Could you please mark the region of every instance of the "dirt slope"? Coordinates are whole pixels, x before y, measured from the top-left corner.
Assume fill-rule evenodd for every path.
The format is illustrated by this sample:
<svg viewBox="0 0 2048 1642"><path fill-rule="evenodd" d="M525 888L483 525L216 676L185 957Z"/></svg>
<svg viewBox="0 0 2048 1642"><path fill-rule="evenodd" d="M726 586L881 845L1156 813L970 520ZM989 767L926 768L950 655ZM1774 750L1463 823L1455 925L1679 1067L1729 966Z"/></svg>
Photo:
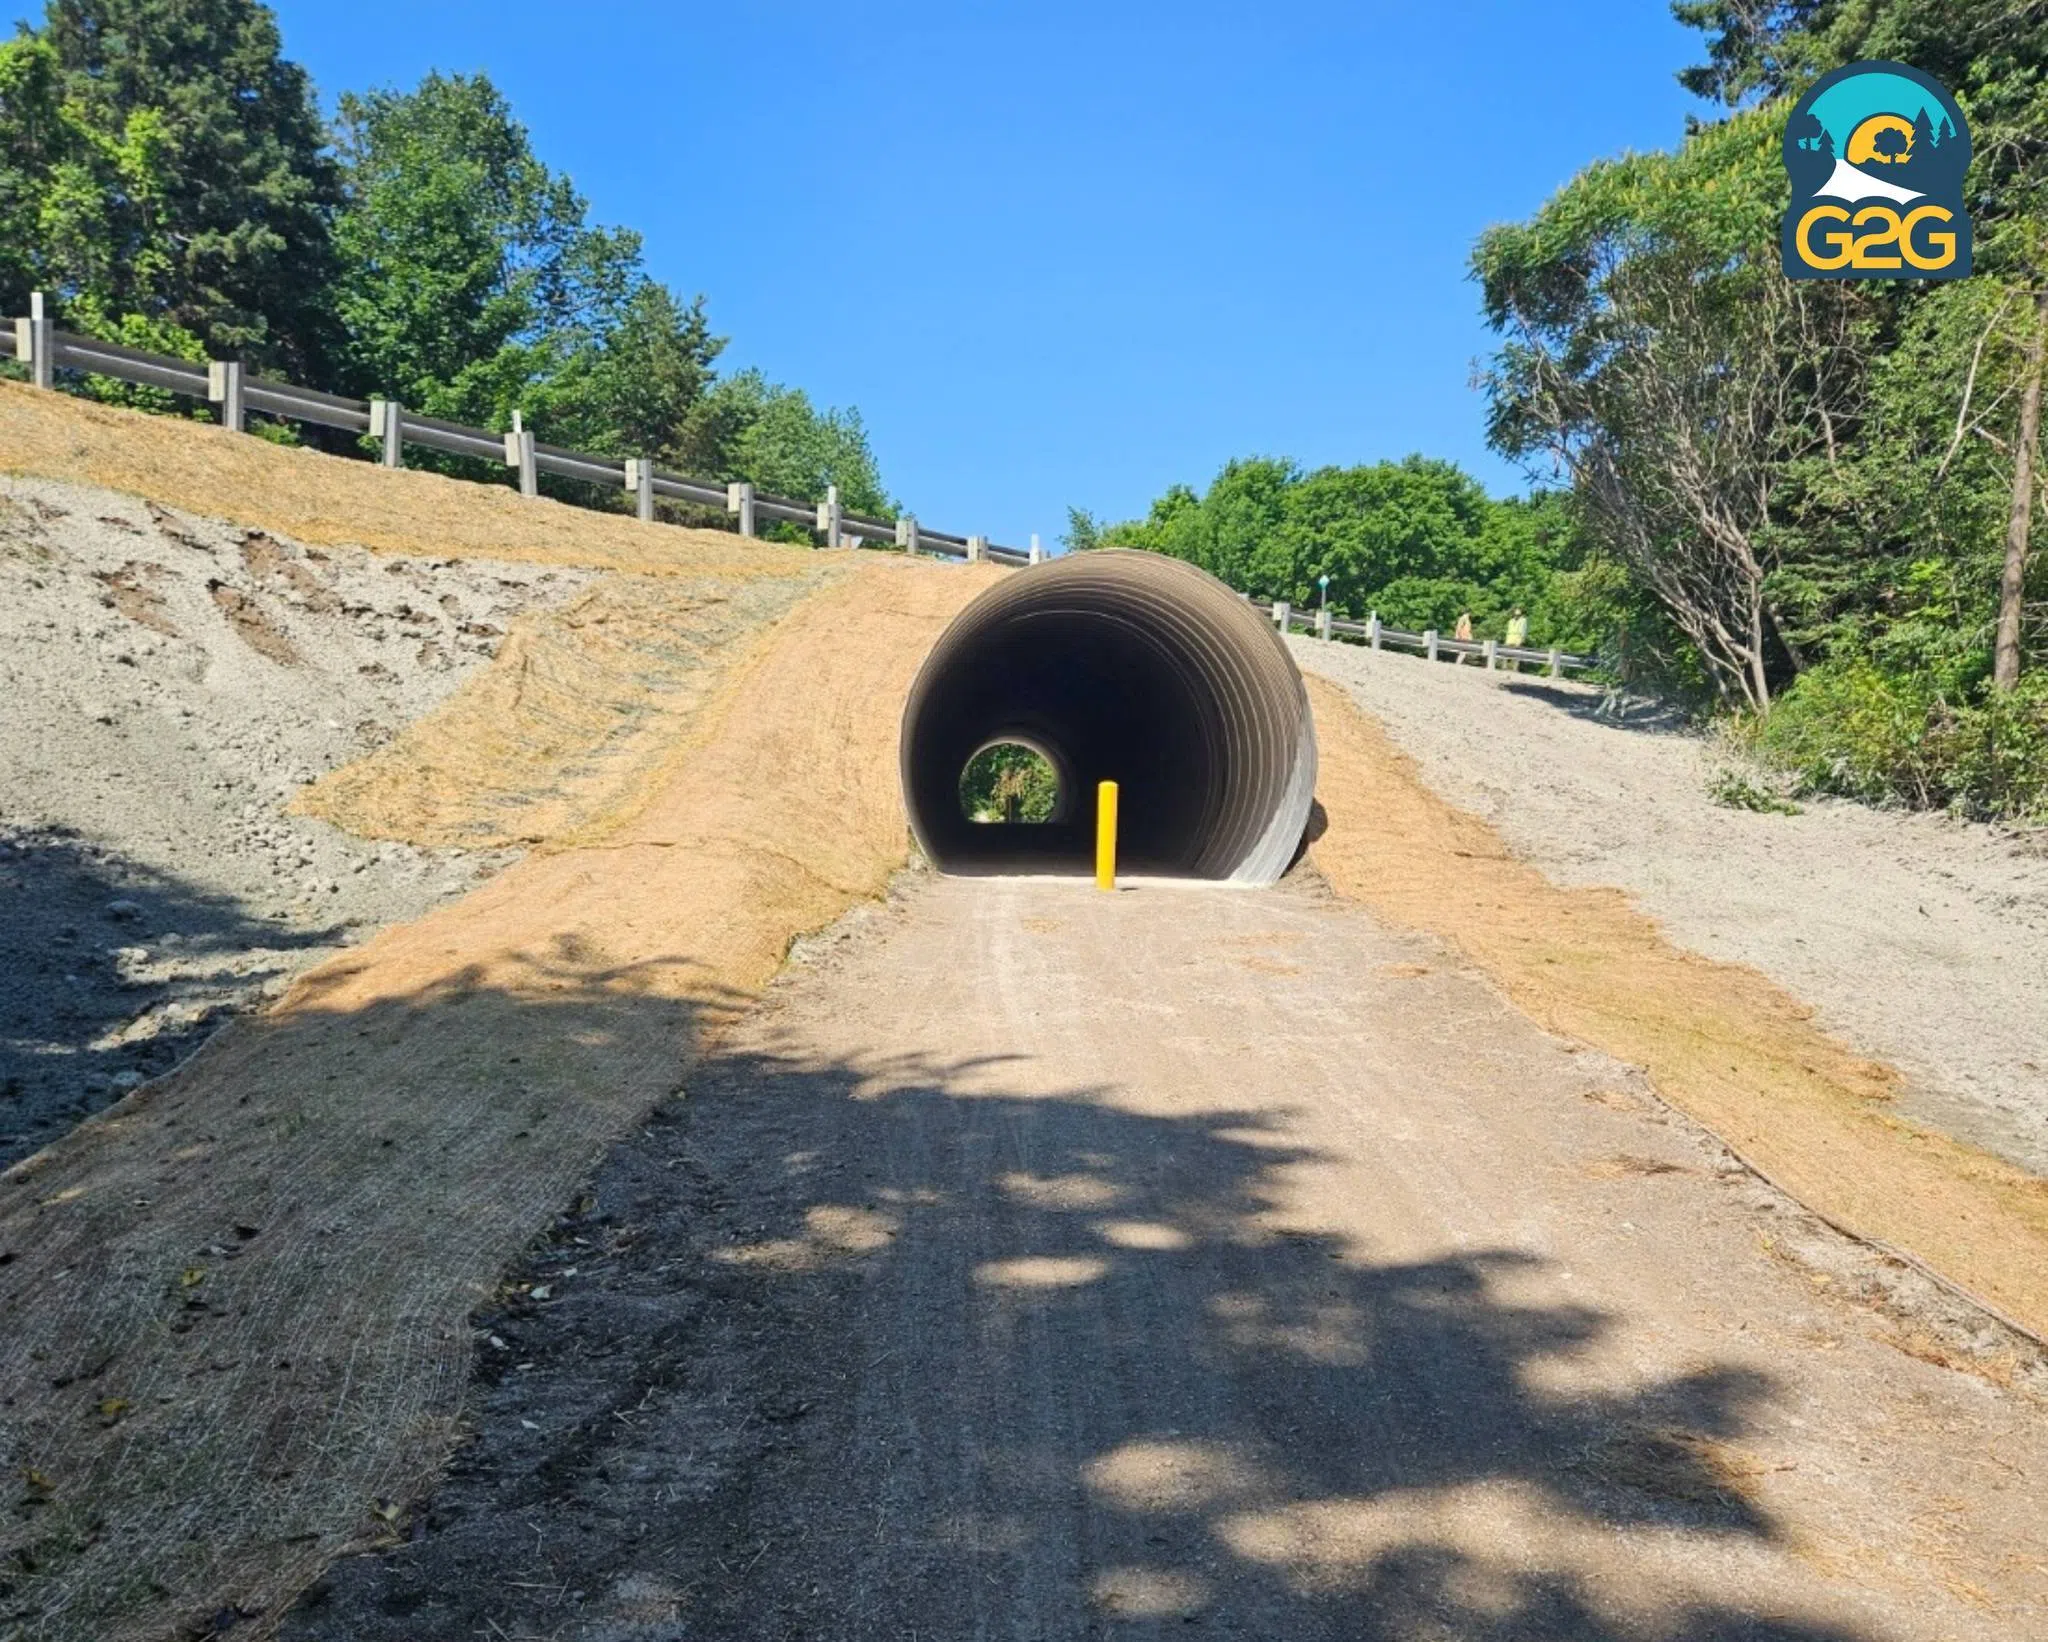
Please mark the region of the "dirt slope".
<svg viewBox="0 0 2048 1642"><path fill-rule="evenodd" d="M196 514L273 531L312 545L353 545L379 552L437 551L441 557L494 557L525 562L654 574L761 574L776 558L802 560L806 549L753 542L725 532L642 526L634 519L521 496L514 490L282 447L203 423L138 414L0 380L0 471L103 486Z"/></svg>
<svg viewBox="0 0 2048 1642"><path fill-rule="evenodd" d="M1848 1294L1871 1257L1841 1244L1835 1286L1771 1251L1824 1233L1606 1058L1541 1034L1479 975L1300 882L1261 894L1141 889L1107 897L1072 881L928 880L780 985L651 1127L619 1149L504 1303L484 1313L471 1446L391 1551L338 1566L285 1625L291 1642L440 1642L480 1635L603 1642L1216 1636L1288 1642L1994 1642L2048 1627L2048 1548L2036 1506L2048 1456L2038 1405L1895 1350L1889 1323Z"/></svg>
<svg viewBox="0 0 2048 1642"><path fill-rule="evenodd" d="M139 1081L167 1070L231 1012L280 993L292 975L385 922L411 918L505 863L502 853L367 840L281 812L314 774L347 763L457 692L523 618L579 593L590 573L480 560L424 562L343 547L308 548L285 537L194 517L97 487L0 477L0 967L0 1167L15 1160Z"/></svg>
<svg viewBox="0 0 2048 1642"><path fill-rule="evenodd" d="M0 1635L116 1642L275 1607L338 1549L388 1528L384 1512L423 1489L446 1453L471 1347L463 1319L622 1127L676 1087L698 1039L772 976L791 937L879 891L906 848L893 759L897 712L912 671L937 630L989 575L869 560L796 609L705 709L637 818L599 845L528 857L474 895L312 971L271 1014L230 1027L187 1065L0 1177L0 1458L23 1484L0 1533Z"/></svg>
<svg viewBox="0 0 2048 1642"><path fill-rule="evenodd" d="M0 382L0 843L0 1167L185 1058L229 1017L277 996L292 976L377 927L411 918L507 864L510 849L610 827L642 805L717 681L790 605L845 568L846 558L521 499L507 490L281 448L199 423L137 414Z"/></svg>

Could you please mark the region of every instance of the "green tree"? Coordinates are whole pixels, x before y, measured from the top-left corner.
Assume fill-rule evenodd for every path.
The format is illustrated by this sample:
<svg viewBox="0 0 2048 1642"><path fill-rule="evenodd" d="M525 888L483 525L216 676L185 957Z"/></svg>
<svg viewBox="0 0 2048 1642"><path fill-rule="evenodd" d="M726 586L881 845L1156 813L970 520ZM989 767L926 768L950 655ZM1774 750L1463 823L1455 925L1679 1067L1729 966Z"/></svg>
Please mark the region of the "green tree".
<svg viewBox="0 0 2048 1642"><path fill-rule="evenodd" d="M817 409L804 392L771 383L758 370L747 370L719 381L693 409L671 453L680 466L708 478L751 481L762 492L805 500L822 498L828 485L838 485L842 507L851 512L880 516L894 513L858 410Z"/></svg>
<svg viewBox="0 0 2048 1642"><path fill-rule="evenodd" d="M333 336L324 301L335 176L304 70L282 58L274 14L252 0L51 0L41 29L24 29L0 53L0 274L16 312L26 284L50 290L71 323L98 333L194 355L239 356L264 366L316 375Z"/></svg>
<svg viewBox="0 0 2048 1642"><path fill-rule="evenodd" d="M2041 803L2047 783L2026 773L2048 742L2048 694L2026 670L2041 649L2039 556L2031 553L2048 305L2048 12L2003 0L1683 0L1674 10L1706 35L1706 59L1680 78L1733 112L1692 128L1677 151L1594 163L1530 220L1485 235L1474 257L1501 345L1487 378L1496 446L1567 475L1592 554L1566 576L1582 609L1604 601L1616 618L1617 646L1674 680L1693 668L1757 713L1759 743L1814 785L2010 814ZM1948 85L1970 115L1974 156L1964 189L1976 232L1976 278L1962 282L1835 285L1784 281L1777 267L1777 227L1789 197L1778 145L1792 101L1819 73L1862 57L1910 61ZM1932 119L1916 123L1913 164L1948 150ZM1807 126L1795 134L1825 155L1825 137Z"/></svg>
<svg viewBox="0 0 2048 1642"><path fill-rule="evenodd" d="M349 385L361 395L387 395L428 414L489 426L505 426L516 408L552 442L607 455L671 457L685 442L689 417L706 392L723 340L711 335L701 299L687 304L645 274L638 235L590 224L586 200L534 155L529 135L488 77L429 74L413 91L379 91L342 98L339 126L345 200L336 224L336 307L348 334Z"/></svg>
<svg viewBox="0 0 2048 1642"><path fill-rule="evenodd" d="M1074 509L1091 546L1137 548L1187 559L1241 591L1306 607L1319 601L1321 576L1329 575L1328 606L1339 616L1361 618L1376 610L1392 625L1447 628L1467 609L1478 622L1499 627L1514 604L1530 609L1535 631L1561 643L1590 644L1599 636L1569 577L1585 567L1585 550L1575 516L1563 499L1552 494L1497 502L1453 463L1413 455L1398 462L1302 471L1286 460L1262 458L1230 462L1203 493L1177 484L1152 504L1145 519L1103 526Z"/></svg>
<svg viewBox="0 0 2048 1642"><path fill-rule="evenodd" d="M1786 111L1782 106L1742 114L1694 136L1678 154L1637 155L1588 167L1526 224L1489 230L1473 255L1490 322L1505 339L1487 375L1490 439L1503 453L1571 479L1587 529L1656 599L1693 644L1719 692L1761 711L1803 658L1787 627L1775 584L1806 463L1840 460L1843 440L1862 413L1865 365L1887 301L1848 287L1787 282L1776 267L1776 230L1788 187L1777 159Z"/></svg>
<svg viewBox="0 0 2048 1642"><path fill-rule="evenodd" d="M969 761L960 778L959 789L962 812L968 819L979 822L1003 822L1013 818L1021 823L1042 823L1052 818L1059 796L1057 776L1051 764L1042 755L1018 743L1003 742L984 749Z"/></svg>
<svg viewBox="0 0 2048 1642"><path fill-rule="evenodd" d="M0 313L24 314L32 289L64 291L64 270L74 264L90 266L90 258L77 255L98 237L88 232L85 248L70 244L80 224L94 222L105 200L91 138L64 102L62 65L47 38L24 29L14 39L0 43Z"/></svg>
<svg viewBox="0 0 2048 1642"><path fill-rule="evenodd" d="M1071 506L1067 508L1068 528L1059 540L1070 551L1093 551L1102 547L1102 527L1088 510Z"/></svg>

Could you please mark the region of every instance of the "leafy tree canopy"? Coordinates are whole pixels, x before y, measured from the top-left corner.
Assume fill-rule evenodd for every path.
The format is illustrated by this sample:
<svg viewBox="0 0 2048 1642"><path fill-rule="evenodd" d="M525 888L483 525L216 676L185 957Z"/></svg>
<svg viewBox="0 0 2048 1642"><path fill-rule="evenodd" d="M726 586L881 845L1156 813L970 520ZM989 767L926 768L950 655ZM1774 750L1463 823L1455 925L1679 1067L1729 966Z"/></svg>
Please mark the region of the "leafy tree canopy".
<svg viewBox="0 0 2048 1642"><path fill-rule="evenodd" d="M817 409L804 392L771 383L758 371L749 369L720 380L691 413L672 452L677 463L689 471L713 478L750 481L765 492L792 497L823 497L828 485L838 485L842 507L849 512L888 516L897 509L884 487L858 410Z"/></svg>
<svg viewBox="0 0 2048 1642"><path fill-rule="evenodd" d="M748 372L717 382L723 339L711 334L702 298L686 300L647 275L638 234L591 223L586 200L536 155L529 134L488 76L431 73L414 88L343 94L330 139L303 71L282 57L274 14L255 0L50 0L43 25L0 42L0 312L23 313L30 290L49 292L69 327L187 357L237 357L311 385L397 400L425 414L502 428L518 410L548 441L611 456L649 455L706 477L750 479L765 491L810 498L836 483L850 511L891 510L859 412L816 408L805 394ZM91 380L89 390L163 409L166 396ZM439 464L504 475L451 457Z"/></svg>
<svg viewBox="0 0 2048 1642"><path fill-rule="evenodd" d="M637 234L590 225L586 200L534 156L528 134L488 77L429 75L415 90L344 95L338 125L344 200L335 225L337 311L346 332L350 385L359 393L388 395L431 414L499 426L521 408L560 442L577 442L611 455L661 451L675 443L687 413L704 391L721 341L710 336L701 302L685 304L645 276Z"/></svg>
<svg viewBox="0 0 2048 1642"><path fill-rule="evenodd" d="M1703 32L1706 56L1680 79L1730 113L1692 126L1677 150L1592 163L1530 219L1487 232L1472 259L1499 346L1486 376L1491 441L1549 483L1565 478L1591 553L1579 592L1606 603L1636 675L1705 682L1755 711L1761 747L1777 750L1812 785L2011 813L2042 804L2048 783L2017 776L2048 742L2037 668L2044 646L2040 555L2031 553L2048 286L2048 10L2024 0L1679 0L1676 16ZM1826 70L1871 57L1921 66L1952 89L1973 130L1966 198L1976 229L1976 278L1946 283L1787 282L1778 268L1778 227L1790 196L1780 151L1793 100Z"/></svg>
<svg viewBox="0 0 2048 1642"><path fill-rule="evenodd" d="M1320 601L1320 577L1329 575L1328 606L1342 617L1360 619L1375 611L1392 626L1451 630L1460 614L1471 613L1478 633L1501 630L1512 607L1523 606L1541 642L1578 643L1586 639L1585 622L1571 600L1569 575L1582 567L1579 535L1568 510L1556 495L1497 502L1455 464L1413 455L1401 461L1303 471L1286 459L1256 458L1229 462L1204 493L1176 484L1155 502L1144 519L1104 527L1077 511L1069 528L1068 546L1126 547L1161 552L1196 563L1238 590L1311 608Z"/></svg>

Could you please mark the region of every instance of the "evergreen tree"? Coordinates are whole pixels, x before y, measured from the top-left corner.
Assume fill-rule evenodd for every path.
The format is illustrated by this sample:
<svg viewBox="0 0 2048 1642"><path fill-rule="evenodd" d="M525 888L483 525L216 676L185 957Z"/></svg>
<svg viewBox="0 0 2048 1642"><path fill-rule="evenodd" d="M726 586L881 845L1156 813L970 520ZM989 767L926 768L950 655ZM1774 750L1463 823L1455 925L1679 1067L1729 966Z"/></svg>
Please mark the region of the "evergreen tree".
<svg viewBox="0 0 2048 1642"><path fill-rule="evenodd" d="M45 284L75 324L116 335L308 374L318 370L330 334L323 303L335 178L307 76L282 58L275 17L255 0L51 0L42 29L25 31L8 47L0 75L1 222L10 244L0 255L0 278Z"/></svg>

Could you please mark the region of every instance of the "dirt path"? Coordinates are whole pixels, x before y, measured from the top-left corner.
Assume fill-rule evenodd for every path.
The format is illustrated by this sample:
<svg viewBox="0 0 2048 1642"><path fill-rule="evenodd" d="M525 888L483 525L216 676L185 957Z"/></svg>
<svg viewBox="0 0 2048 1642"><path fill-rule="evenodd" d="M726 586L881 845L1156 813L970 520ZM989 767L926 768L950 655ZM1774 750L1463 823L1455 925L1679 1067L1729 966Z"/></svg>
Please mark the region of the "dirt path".
<svg viewBox="0 0 2048 1642"><path fill-rule="evenodd" d="M2048 1627L2048 1553L2037 1511L2048 1454L2038 1403L1896 1349L1893 1323L1782 1251L1826 1235L1611 1061L1543 1035L1474 972L1302 881L1262 894L1155 889L1104 896L1071 882L926 880L787 976L678 1101L619 1151L499 1308L481 1314L474 1443L390 1553L337 1565L285 1624L294 1642L420 1642L475 1636L615 1642L698 1639L1206 1636L1628 1642L1864 1642L2015 1637Z"/></svg>

